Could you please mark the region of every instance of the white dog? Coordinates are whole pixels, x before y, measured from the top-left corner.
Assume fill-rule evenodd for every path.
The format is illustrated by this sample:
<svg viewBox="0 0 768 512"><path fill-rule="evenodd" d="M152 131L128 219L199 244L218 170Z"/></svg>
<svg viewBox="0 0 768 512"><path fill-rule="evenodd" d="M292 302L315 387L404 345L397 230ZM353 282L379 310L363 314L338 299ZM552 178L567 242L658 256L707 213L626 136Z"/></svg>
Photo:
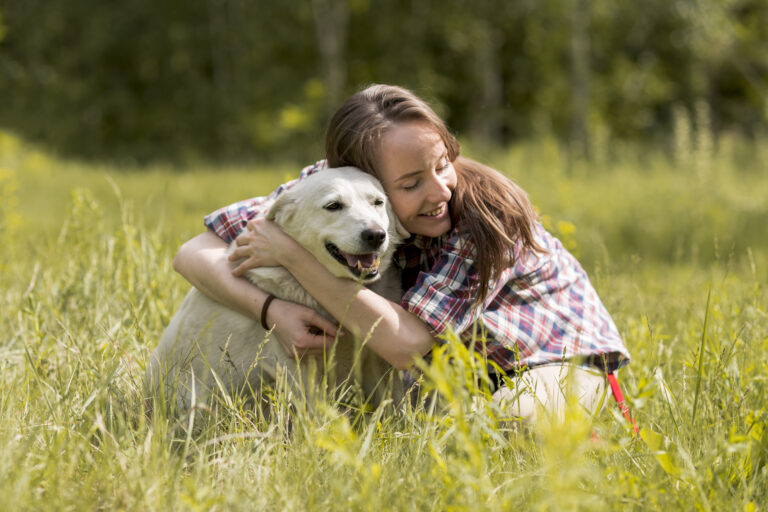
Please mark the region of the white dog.
<svg viewBox="0 0 768 512"><path fill-rule="evenodd" d="M183 410L209 400L213 393L227 394L242 393L257 395L265 384L273 386L283 375L292 389L306 393L319 383L323 370L322 356L314 357L318 372L309 372L311 356L299 360L286 354L273 333L266 333L258 321L235 312L212 300L193 287L166 329L150 360L146 375L151 392ZM305 247L337 277L359 280L366 285L375 283L374 290L392 300L399 300L401 294L399 278L393 268L383 280L379 278L388 270L395 247L408 234L398 222L378 181L355 167L322 170L304 179L280 195L268 211L267 218L276 222L289 235ZM351 377L370 401L377 402L383 398L384 379L392 369L383 359L365 347L355 350L355 340L345 337L335 342L331 385L333 389ZM331 318L283 267L266 267L249 270L246 277L261 289L282 299L306 305ZM393 379L395 396L402 393L396 374Z"/></svg>

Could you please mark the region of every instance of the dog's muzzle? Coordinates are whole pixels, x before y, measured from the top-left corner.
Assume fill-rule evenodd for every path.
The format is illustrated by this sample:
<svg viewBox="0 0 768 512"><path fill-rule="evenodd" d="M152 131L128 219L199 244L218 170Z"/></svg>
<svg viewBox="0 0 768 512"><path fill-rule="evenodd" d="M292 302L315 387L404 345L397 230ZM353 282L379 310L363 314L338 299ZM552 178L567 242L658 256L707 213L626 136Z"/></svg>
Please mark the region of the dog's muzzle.
<svg viewBox="0 0 768 512"><path fill-rule="evenodd" d="M381 257L378 252L374 252L355 254L344 252L331 242L326 242L325 246L327 250L338 262L347 267L354 276L365 280L369 280L378 277L378 271L381 261ZM383 240L377 242L377 247L382 246Z"/></svg>

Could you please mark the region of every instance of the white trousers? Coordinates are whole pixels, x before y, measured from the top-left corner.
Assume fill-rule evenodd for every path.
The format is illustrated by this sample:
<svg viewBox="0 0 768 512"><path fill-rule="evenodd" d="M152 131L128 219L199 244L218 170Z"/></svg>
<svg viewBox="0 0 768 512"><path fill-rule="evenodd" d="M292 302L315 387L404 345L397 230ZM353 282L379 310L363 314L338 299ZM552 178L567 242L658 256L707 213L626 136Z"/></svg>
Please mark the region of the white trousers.
<svg viewBox="0 0 768 512"><path fill-rule="evenodd" d="M493 400L500 405L511 415L521 419L522 426L533 427L545 420L561 421L563 417L568 396L573 396L592 415L597 414L608 398L605 375L598 370L586 368L565 363L558 363L533 368L512 379L514 384L511 388L507 386L502 387L494 393Z"/></svg>

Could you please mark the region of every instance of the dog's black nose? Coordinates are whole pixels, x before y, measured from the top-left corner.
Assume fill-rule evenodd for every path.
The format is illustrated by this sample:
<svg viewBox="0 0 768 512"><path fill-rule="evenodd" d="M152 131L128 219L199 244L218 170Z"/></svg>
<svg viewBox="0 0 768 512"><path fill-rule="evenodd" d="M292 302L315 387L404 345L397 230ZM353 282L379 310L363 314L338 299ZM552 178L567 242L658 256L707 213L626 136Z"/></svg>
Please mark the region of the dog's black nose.
<svg viewBox="0 0 768 512"><path fill-rule="evenodd" d="M361 233L361 237L364 242L372 249L378 249L382 245L386 238L386 232L381 229L366 229Z"/></svg>

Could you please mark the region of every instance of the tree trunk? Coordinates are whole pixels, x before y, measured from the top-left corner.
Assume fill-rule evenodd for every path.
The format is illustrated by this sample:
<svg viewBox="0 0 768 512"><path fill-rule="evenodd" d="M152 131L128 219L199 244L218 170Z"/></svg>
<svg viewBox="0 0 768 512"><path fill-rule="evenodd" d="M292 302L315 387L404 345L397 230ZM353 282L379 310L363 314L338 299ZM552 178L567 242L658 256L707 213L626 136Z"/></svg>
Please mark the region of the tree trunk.
<svg viewBox="0 0 768 512"><path fill-rule="evenodd" d="M589 49L589 0L572 0L571 67L571 101L572 105L571 122L571 134L570 139L572 156L576 158L589 158L589 132L588 125L589 103L589 70L590 66Z"/></svg>
<svg viewBox="0 0 768 512"><path fill-rule="evenodd" d="M338 108L343 96L347 77L346 60L346 40L348 17L348 8L346 0L312 0L312 4L318 45L321 59L322 71L326 92L326 108L329 116Z"/></svg>
<svg viewBox="0 0 768 512"><path fill-rule="evenodd" d="M475 75L478 79L480 88L477 94L473 94L470 102L469 129L472 138L486 143L501 142L501 114L503 103L503 81L499 57L500 38L498 31L485 25L478 33L478 39L475 49Z"/></svg>

